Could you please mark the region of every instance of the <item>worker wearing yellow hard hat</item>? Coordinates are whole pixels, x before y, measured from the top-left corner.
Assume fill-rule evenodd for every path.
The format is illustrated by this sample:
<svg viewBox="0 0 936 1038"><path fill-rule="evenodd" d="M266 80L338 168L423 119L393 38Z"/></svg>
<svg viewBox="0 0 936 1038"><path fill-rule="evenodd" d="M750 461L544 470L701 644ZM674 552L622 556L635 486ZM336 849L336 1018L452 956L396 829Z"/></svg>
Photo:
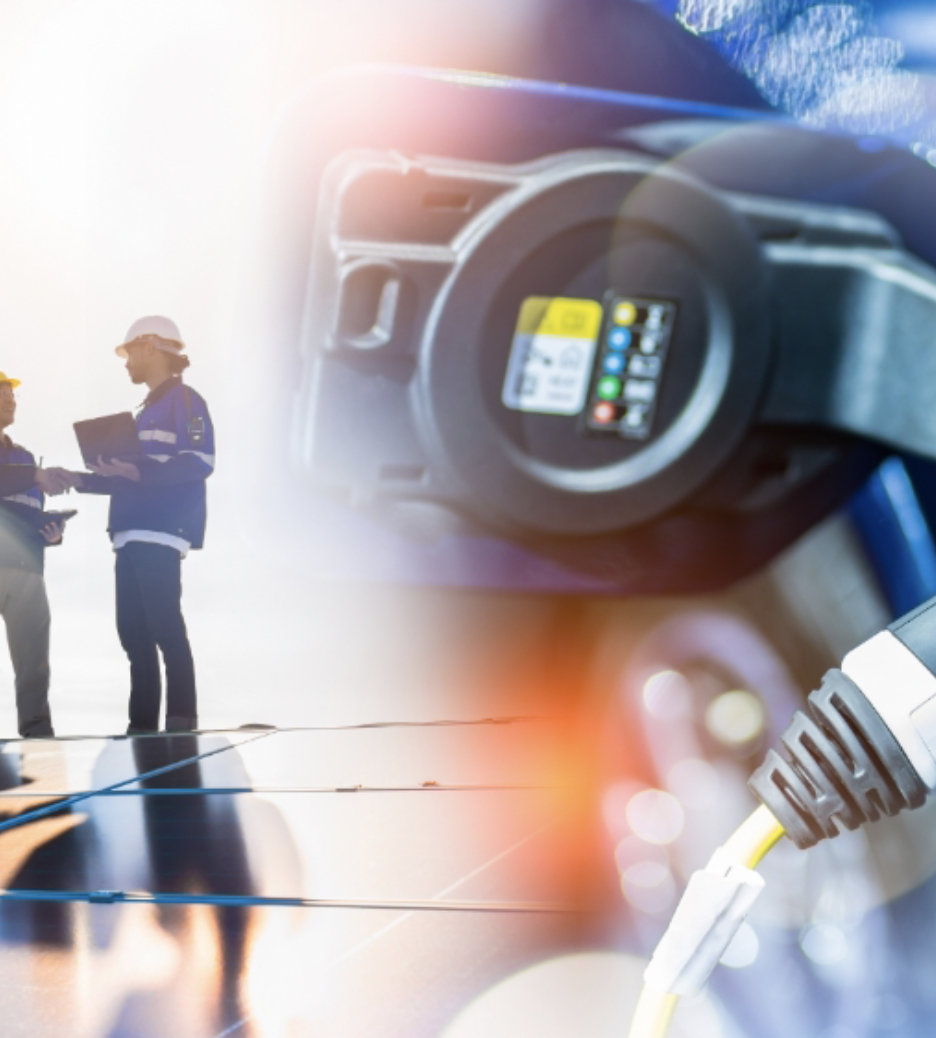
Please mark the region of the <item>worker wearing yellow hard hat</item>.
<svg viewBox="0 0 936 1038"><path fill-rule="evenodd" d="M53 731L48 696L50 675L49 660L50 615L44 580L44 551L46 546L61 543L66 514L48 513L44 506L45 493L59 493L68 486L61 473L37 466L31 452L11 439L6 430L14 423L17 405L14 391L21 382L0 370L0 611L5 623L14 678L19 734L24 737L52 737Z"/></svg>

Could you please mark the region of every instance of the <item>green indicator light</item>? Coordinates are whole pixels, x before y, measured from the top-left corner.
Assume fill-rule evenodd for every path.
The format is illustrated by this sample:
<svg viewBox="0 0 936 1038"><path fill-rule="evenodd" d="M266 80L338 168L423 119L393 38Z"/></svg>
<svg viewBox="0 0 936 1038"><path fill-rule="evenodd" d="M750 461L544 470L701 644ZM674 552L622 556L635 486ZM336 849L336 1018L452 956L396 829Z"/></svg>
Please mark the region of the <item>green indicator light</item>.
<svg viewBox="0 0 936 1038"><path fill-rule="evenodd" d="M604 399L613 399L619 396L621 391L621 382L618 378L612 377L602 377L597 384L597 395Z"/></svg>

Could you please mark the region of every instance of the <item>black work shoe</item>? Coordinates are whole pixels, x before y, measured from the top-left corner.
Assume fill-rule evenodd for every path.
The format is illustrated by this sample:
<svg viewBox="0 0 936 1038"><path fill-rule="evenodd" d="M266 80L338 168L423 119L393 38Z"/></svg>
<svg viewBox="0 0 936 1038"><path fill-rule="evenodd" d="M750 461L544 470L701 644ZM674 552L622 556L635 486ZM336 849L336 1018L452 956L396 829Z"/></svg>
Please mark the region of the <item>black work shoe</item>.
<svg viewBox="0 0 936 1038"><path fill-rule="evenodd" d="M180 715L167 716L165 728L166 732L186 732L196 730L198 726L197 717L188 717Z"/></svg>

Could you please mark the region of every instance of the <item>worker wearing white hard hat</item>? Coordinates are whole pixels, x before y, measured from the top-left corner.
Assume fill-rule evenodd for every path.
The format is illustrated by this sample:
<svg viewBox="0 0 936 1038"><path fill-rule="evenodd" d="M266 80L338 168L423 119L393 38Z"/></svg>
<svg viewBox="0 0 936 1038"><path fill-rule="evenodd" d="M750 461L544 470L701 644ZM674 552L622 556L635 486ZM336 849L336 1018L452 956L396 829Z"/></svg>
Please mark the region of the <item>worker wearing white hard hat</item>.
<svg viewBox="0 0 936 1038"><path fill-rule="evenodd" d="M131 382L148 387L149 392L135 420L142 454L134 461L101 458L90 476L78 476L78 489L111 495L108 529L116 555L117 630L130 664L129 735L158 730L162 703L160 653L165 671L166 697L165 726L167 730L190 730L197 727L196 686L192 654L181 609L181 561L190 550L202 547L205 523L205 481L214 468L214 435L205 400L182 381L181 374L190 365L178 326L165 316L146 316L133 323L115 352L124 359Z"/></svg>

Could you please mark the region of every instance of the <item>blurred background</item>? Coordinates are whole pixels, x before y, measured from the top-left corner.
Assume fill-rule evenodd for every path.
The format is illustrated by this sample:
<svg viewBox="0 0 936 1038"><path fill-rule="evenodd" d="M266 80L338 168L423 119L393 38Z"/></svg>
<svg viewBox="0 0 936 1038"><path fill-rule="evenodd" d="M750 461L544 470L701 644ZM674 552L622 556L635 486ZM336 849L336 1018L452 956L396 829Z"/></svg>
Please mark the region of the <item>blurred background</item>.
<svg viewBox="0 0 936 1038"><path fill-rule="evenodd" d="M571 958L548 958L485 992L448 1024L446 1035L622 1034L641 967L691 869L751 806L745 778L805 694L847 649L936 589L936 566L925 495L899 463L878 476L862 503L821 524L764 571L723 593L680 598L510 592L345 579L320 569L306 539L308 505L291 497L286 445L269 441L268 423L290 408L275 334L265 334L262 304L292 240L277 192L308 99L340 122L342 97L316 87L317 77L346 65L375 61L473 70L790 115L811 126L889 140L936 167L936 9L921 0L815 4L800 0L344 0L3 0L0 4L0 279L0 369L23 382L12 436L50 464L80 466L72 421L135 407L143 398L112 351L137 316L162 312L179 323L193 363L186 379L207 398L216 426L219 465L210 482L207 545L184 562L184 606L196 659L202 724L210 728L257 722L286 726L532 715L560 718L581 757L579 780L593 793L600 931ZM681 1033L711 1038L809 1033L826 1038L931 1032L931 950L923 932L936 858L932 821L918 814L803 854L778 852L766 871L774 896L733 950L733 966L691 1010ZM113 626L112 555L105 531L106 501L80 498L63 547L47 553L47 581L53 613L53 715L59 735L116 733L126 726L126 665ZM900 532L894 554L883 559L867 536L867 510ZM0 653L0 736L16 733L9 663ZM913 960L898 953L909 942L923 949Z"/></svg>

